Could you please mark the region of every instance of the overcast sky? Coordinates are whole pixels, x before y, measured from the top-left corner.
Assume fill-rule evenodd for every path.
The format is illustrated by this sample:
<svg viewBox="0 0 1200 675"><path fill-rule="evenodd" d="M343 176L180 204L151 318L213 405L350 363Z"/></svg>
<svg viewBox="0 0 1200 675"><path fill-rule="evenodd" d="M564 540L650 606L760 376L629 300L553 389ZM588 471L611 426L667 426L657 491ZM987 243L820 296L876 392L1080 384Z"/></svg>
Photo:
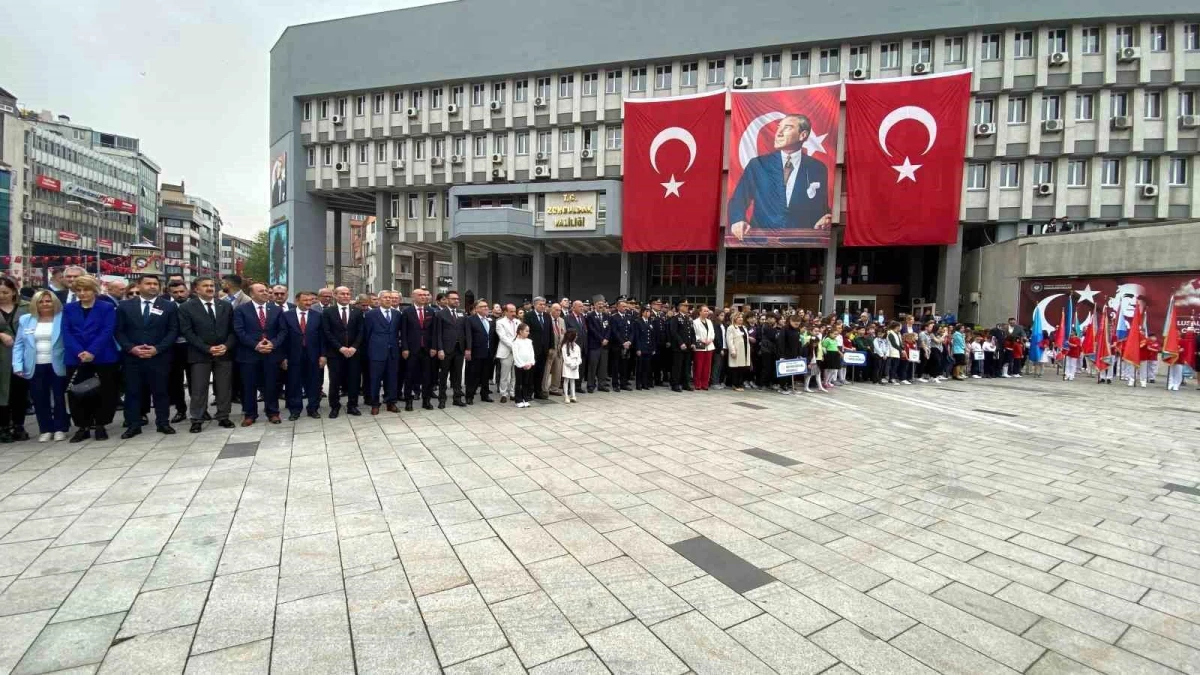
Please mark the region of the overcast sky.
<svg viewBox="0 0 1200 675"><path fill-rule="evenodd" d="M100 130L140 138L142 150L162 167L161 182L186 181L187 191L215 203L232 233L247 237L266 227L269 218L268 113L269 51L286 26L423 4L430 0L344 0L334 3L305 0L210 0L203 2L166 3L148 0L69 1L43 0L36 2L6 2L3 11L4 37L0 42L0 86L16 96L20 106L71 116L72 121Z"/></svg>

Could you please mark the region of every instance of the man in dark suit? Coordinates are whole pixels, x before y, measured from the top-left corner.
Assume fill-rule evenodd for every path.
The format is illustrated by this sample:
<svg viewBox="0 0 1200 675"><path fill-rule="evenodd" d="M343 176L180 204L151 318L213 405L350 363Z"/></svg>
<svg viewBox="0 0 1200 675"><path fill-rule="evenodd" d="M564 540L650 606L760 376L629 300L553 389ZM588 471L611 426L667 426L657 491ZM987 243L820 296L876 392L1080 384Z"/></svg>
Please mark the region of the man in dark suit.
<svg viewBox="0 0 1200 675"><path fill-rule="evenodd" d="M180 333L172 347L170 372L168 378L168 393L170 405L175 408L176 414L171 420L172 424L179 423L187 419L188 402L185 396L185 374L187 370L188 358L188 345L185 337ZM189 290L187 284L182 281L173 280L168 283L168 294L180 309L189 299Z"/></svg>
<svg viewBox="0 0 1200 675"><path fill-rule="evenodd" d="M190 394L190 433L201 432L208 405L209 384L211 376L213 394L216 400L216 420L221 428L231 428L235 426L229 418L232 401L233 354L237 344L237 337L233 330L233 307L231 303L218 301L215 296L216 290L215 280L209 277L199 277L191 283L194 297L179 307L180 334L185 338Z"/></svg>
<svg viewBox="0 0 1200 675"><path fill-rule="evenodd" d="M341 397L344 392L347 397L347 414L357 416L361 414L358 408L361 378L361 359L359 353L363 343L363 314L352 302L352 294L348 287L342 286L334 290L334 301L323 312L321 323L324 334L325 355L328 364L330 387L328 394L330 405L329 418L337 418L341 408Z"/></svg>
<svg viewBox="0 0 1200 675"><path fill-rule="evenodd" d="M369 309L362 317L362 344L365 350L369 374L369 384L365 397L370 406L372 415L378 415L380 408L380 389L384 389L384 399L388 412L398 412L397 401L398 372L400 359L401 315L393 306L399 294L386 291L379 293L380 307Z"/></svg>
<svg viewBox="0 0 1200 675"><path fill-rule="evenodd" d="M480 300L475 304L475 313L463 320L466 370L466 405L473 405L475 393L480 390L480 401L491 403L489 382L492 369L492 358L497 340L494 323L489 315L489 308L486 300Z"/></svg>
<svg viewBox="0 0 1200 675"><path fill-rule="evenodd" d="M548 312L545 299L537 296L533 301L533 311L525 314L524 321L529 327L529 338L532 342L535 356L535 364L533 370L533 379L536 399L546 400L549 398L542 386L545 367L548 354L552 347L553 340L551 318Z"/></svg>
<svg viewBox="0 0 1200 675"><path fill-rule="evenodd" d="M67 267L62 270L62 287L54 291L61 304L65 305L76 300L73 290L75 280L86 273L82 267L72 265ZM103 294L99 294L97 300L104 298Z"/></svg>
<svg viewBox="0 0 1200 675"><path fill-rule="evenodd" d="M812 132L810 120L805 115L793 114L780 119L774 139L774 152L753 158L745 167L735 190L728 202L728 215L731 233L740 241L753 231L755 235L780 234L800 230L828 229L831 222L829 203L829 180L826 165L804 153L804 144ZM753 208L753 215L748 221L747 214Z"/></svg>
<svg viewBox="0 0 1200 675"><path fill-rule="evenodd" d="M451 290L444 295L442 307L435 314L433 330L433 343L437 349L438 368L437 381L439 396L438 409L444 409L446 404L447 376L453 391L453 405L460 407L464 406L462 384L462 376L464 353L464 340L461 313L458 308L459 298L457 291Z"/></svg>
<svg viewBox="0 0 1200 675"><path fill-rule="evenodd" d="M580 369L581 374L586 377L587 351L587 328L583 301L577 300L571 304L570 309L564 318L566 330L574 330L577 335L576 343L580 350L583 365ZM586 386L576 386L576 394L586 392Z"/></svg>
<svg viewBox="0 0 1200 675"><path fill-rule="evenodd" d="M297 293L295 308L284 313L280 319L287 334L285 351L286 357L282 363L287 373L288 382L286 403L290 414L289 421L299 420L304 399L307 398L307 413L310 418L319 419L320 393L322 371L326 362L323 345L322 314L311 309L316 295L308 290Z"/></svg>
<svg viewBox="0 0 1200 675"><path fill-rule="evenodd" d="M167 385L171 354L179 329L176 303L159 295L159 280L156 275L146 274L141 276L138 286L139 296L122 302L118 307L115 337L123 355L125 380L125 416L127 427L121 438L128 439L141 434L141 399L147 395L152 399L157 430L165 434L174 434L175 430L170 425L170 407Z"/></svg>
<svg viewBox="0 0 1200 675"><path fill-rule="evenodd" d="M587 393L592 393L598 389L603 392L610 392L609 385L608 347L609 323L608 315L605 310L605 302L602 296L596 296L593 300L593 309L585 317L586 326L587 380Z"/></svg>
<svg viewBox="0 0 1200 675"><path fill-rule="evenodd" d="M405 411L413 411L413 399L419 389L422 399L422 407L427 410L434 409L431 402L433 383L432 363L437 352L433 339L434 313L430 306L431 295L426 289L415 289L413 293L414 305L406 308L402 314L401 343L402 357L405 361Z"/></svg>
<svg viewBox="0 0 1200 675"><path fill-rule="evenodd" d="M626 363L631 357L634 337L633 333L634 329L628 317L628 306L624 297L617 299L616 306L609 317L609 360L610 370L609 375L613 392L626 391L631 391Z"/></svg>
<svg viewBox="0 0 1200 675"><path fill-rule="evenodd" d="M283 310L269 302L270 296L265 285L256 282L250 286L251 301L243 304L235 309L233 317L234 331L238 339L237 362L242 378L242 404L244 416L242 427L252 426L258 417L257 394L262 390L264 405L270 423L280 424L277 390L278 369L286 339L280 320Z"/></svg>

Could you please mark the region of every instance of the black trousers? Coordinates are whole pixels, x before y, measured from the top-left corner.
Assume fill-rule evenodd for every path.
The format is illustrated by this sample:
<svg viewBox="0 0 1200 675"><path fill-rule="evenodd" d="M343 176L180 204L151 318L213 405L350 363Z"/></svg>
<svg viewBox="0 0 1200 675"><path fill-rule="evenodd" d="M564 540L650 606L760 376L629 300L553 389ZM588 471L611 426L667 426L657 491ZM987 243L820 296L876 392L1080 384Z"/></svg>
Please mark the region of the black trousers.
<svg viewBox="0 0 1200 675"><path fill-rule="evenodd" d="M534 387L533 380L535 376L536 366L530 369L514 368L515 383L514 388L514 399L516 403L529 402L533 397Z"/></svg>
<svg viewBox="0 0 1200 675"><path fill-rule="evenodd" d="M125 390L125 420L129 428L141 428L141 412L144 408L143 401L149 400L155 412L155 425L161 427L170 423L170 398L168 394L168 382L171 366L169 353L147 359L124 357Z"/></svg>
<svg viewBox="0 0 1200 675"><path fill-rule="evenodd" d="M447 396L447 378L453 391L453 399L457 401L463 398L463 390L462 375L464 359L462 352L447 353L444 359L438 360L438 369L437 380L439 396L439 401L445 403Z"/></svg>
<svg viewBox="0 0 1200 675"><path fill-rule="evenodd" d="M609 389L609 349L605 346L596 346L587 351L587 392L594 392L599 385L600 390L605 391Z"/></svg>
<svg viewBox="0 0 1200 675"><path fill-rule="evenodd" d="M732 388L742 388L750 368L748 366L744 367L728 368L731 379Z"/></svg>
<svg viewBox="0 0 1200 675"><path fill-rule="evenodd" d="M482 398L490 398L489 380L494 369L493 364L493 359L487 358L474 358L465 364L466 376L465 394L468 401L473 399L478 390Z"/></svg>
<svg viewBox="0 0 1200 675"><path fill-rule="evenodd" d="M534 348L539 352L535 354L535 362L534 366L531 370L533 380L532 384L534 396L543 397L547 395L543 388L543 378L546 366L546 352L536 347Z"/></svg>
<svg viewBox="0 0 1200 675"><path fill-rule="evenodd" d="M629 386L629 375L626 365L628 353L620 344L610 343L609 348L609 368L610 366L609 378L614 389L619 389Z"/></svg>
<svg viewBox="0 0 1200 675"><path fill-rule="evenodd" d="M177 411L181 413L186 413L188 409L188 401L184 381L188 363L188 345L176 343L171 350L171 363L167 385L170 405Z"/></svg>
<svg viewBox="0 0 1200 675"><path fill-rule="evenodd" d="M637 358L636 383L637 389L652 389L655 375L654 370L655 367L654 356L643 354Z"/></svg>
<svg viewBox="0 0 1200 675"><path fill-rule="evenodd" d="M339 410L341 406L341 396L346 394L348 407L357 407L361 389L362 378L360 354L356 353L353 357L348 358L335 351L332 355L327 357L327 365L329 372L330 389L328 393L330 410Z"/></svg>
<svg viewBox="0 0 1200 675"><path fill-rule="evenodd" d="M434 371L433 360L427 348L410 351L409 356L405 361L404 386L404 397L407 402L411 402L419 393L424 404L430 402L433 394Z"/></svg>
<svg viewBox="0 0 1200 675"><path fill-rule="evenodd" d="M108 426L113 420L119 395L118 384L121 368L119 362L109 364L82 364L68 368L67 376L68 382L74 382L77 372L80 380L84 380L94 374L99 378L100 385L98 393L85 397L77 397L70 393L66 394L70 411L76 427L84 428Z"/></svg>
<svg viewBox="0 0 1200 675"><path fill-rule="evenodd" d="M13 372L10 376L8 404L0 407L0 429L23 429L26 416L26 412L29 399L29 381Z"/></svg>
<svg viewBox="0 0 1200 675"><path fill-rule="evenodd" d="M775 382L775 369L776 357L774 353L760 352L758 361L759 367L757 373L757 384L761 387L766 387Z"/></svg>
<svg viewBox="0 0 1200 675"><path fill-rule="evenodd" d="M692 350L681 350L675 349L672 353L671 388L677 388L685 386L688 382L687 377L692 368Z"/></svg>

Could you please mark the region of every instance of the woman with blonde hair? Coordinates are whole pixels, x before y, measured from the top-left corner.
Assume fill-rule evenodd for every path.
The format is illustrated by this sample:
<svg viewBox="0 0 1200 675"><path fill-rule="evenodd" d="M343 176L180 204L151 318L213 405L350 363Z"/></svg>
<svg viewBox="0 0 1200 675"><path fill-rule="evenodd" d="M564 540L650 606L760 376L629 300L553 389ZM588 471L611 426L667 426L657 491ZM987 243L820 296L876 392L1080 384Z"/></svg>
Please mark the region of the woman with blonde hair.
<svg viewBox="0 0 1200 675"><path fill-rule="evenodd" d="M12 358L13 372L28 384L39 428L39 442L60 441L65 439L70 426L65 403L66 377L65 354L61 329L62 307L56 295L51 290L41 290L34 294L30 303L33 311L20 317Z"/></svg>
<svg viewBox="0 0 1200 675"><path fill-rule="evenodd" d="M74 280L73 288L77 301L67 304L62 313L62 327L71 411L78 429L69 441L76 443L94 436L98 440L107 440L106 425L112 422L118 396L119 354L114 335L116 323L116 306L110 303L98 301L100 286L93 276L81 276Z"/></svg>
<svg viewBox="0 0 1200 675"><path fill-rule="evenodd" d="M751 344L749 331L745 325L745 317L742 313L736 312L732 315L731 325L726 329L725 342L728 357L728 367L730 371L732 388L735 392L741 392L751 365Z"/></svg>

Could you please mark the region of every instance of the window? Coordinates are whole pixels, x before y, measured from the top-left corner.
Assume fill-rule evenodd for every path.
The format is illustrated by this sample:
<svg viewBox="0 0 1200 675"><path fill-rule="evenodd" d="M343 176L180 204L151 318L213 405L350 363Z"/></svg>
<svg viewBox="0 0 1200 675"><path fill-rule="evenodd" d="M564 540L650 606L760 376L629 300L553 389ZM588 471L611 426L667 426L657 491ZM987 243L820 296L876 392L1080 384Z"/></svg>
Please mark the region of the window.
<svg viewBox="0 0 1200 675"><path fill-rule="evenodd" d="M1000 188L1005 189L1020 188L1020 163L1016 162L1004 162L1000 164Z"/></svg>
<svg viewBox="0 0 1200 675"><path fill-rule="evenodd" d="M932 51L931 40L924 39L922 40L913 40L911 44L912 53L911 60L912 64L923 63L932 63Z"/></svg>
<svg viewBox="0 0 1200 675"><path fill-rule="evenodd" d="M848 66L851 70L858 69L866 71L870 70L870 46L856 46L850 48Z"/></svg>
<svg viewBox="0 0 1200 675"><path fill-rule="evenodd" d="M598 73L594 72L589 73L584 73L582 79L581 94L584 96L595 96L597 92Z"/></svg>
<svg viewBox="0 0 1200 675"><path fill-rule="evenodd" d="M605 147L609 150L620 150L622 147L623 133L623 127L619 126L607 126L605 132Z"/></svg>
<svg viewBox="0 0 1200 675"><path fill-rule="evenodd" d="M481 84L472 85L471 106L482 106L483 104L485 89L485 85Z"/></svg>
<svg viewBox="0 0 1200 675"><path fill-rule="evenodd" d="M305 102L302 107L303 111L303 121L310 121L312 117L312 102Z"/></svg>
<svg viewBox="0 0 1200 675"><path fill-rule="evenodd" d="M1116 36L1117 48L1120 49L1134 46L1135 38L1134 26L1120 26L1116 28Z"/></svg>
<svg viewBox="0 0 1200 675"><path fill-rule="evenodd" d="M1146 91L1144 101L1144 118L1154 120L1161 119L1162 115L1162 96L1161 92L1155 91Z"/></svg>
<svg viewBox="0 0 1200 675"><path fill-rule="evenodd" d="M781 70L781 54L768 54L763 56L762 61L763 79L779 79Z"/></svg>
<svg viewBox="0 0 1200 675"><path fill-rule="evenodd" d="M1184 25L1184 49L1188 51L1195 51L1200 50L1200 24L1193 23Z"/></svg>
<svg viewBox="0 0 1200 675"><path fill-rule="evenodd" d="M498 82L493 84L492 96L491 100L503 103L506 99L507 82Z"/></svg>
<svg viewBox="0 0 1200 675"><path fill-rule="evenodd" d="M979 163L968 164L967 171L967 190L987 190L988 165Z"/></svg>
<svg viewBox="0 0 1200 675"><path fill-rule="evenodd" d="M1014 58L1026 58L1034 56L1033 41L1033 31L1019 31L1014 34L1013 46L1014 48Z"/></svg>
<svg viewBox="0 0 1200 675"><path fill-rule="evenodd" d="M487 138L483 135L473 136L473 157L484 157L487 153Z"/></svg>
<svg viewBox="0 0 1200 675"><path fill-rule="evenodd" d="M419 90L410 91L409 98L409 106L417 110L422 110L423 96L423 91Z"/></svg>
<svg viewBox="0 0 1200 675"><path fill-rule="evenodd" d="M515 154L521 156L528 155L529 151L529 131L521 131L515 133Z"/></svg>
<svg viewBox="0 0 1200 675"><path fill-rule="evenodd" d="M975 120L977 124L987 124L994 123L995 119L994 112L995 101L991 99L977 99L975 106Z"/></svg>
<svg viewBox="0 0 1200 675"><path fill-rule="evenodd" d="M681 63L681 74L680 85L684 87L693 87L697 85L698 79L698 62Z"/></svg>
<svg viewBox="0 0 1200 675"><path fill-rule="evenodd" d="M315 166L315 149L311 147L306 148L306 166L311 168Z"/></svg>
<svg viewBox="0 0 1200 675"><path fill-rule="evenodd" d="M537 138L537 148L538 152L545 155L549 155L552 151L552 135L550 131L539 131Z"/></svg>
<svg viewBox="0 0 1200 675"><path fill-rule="evenodd" d="M950 64L957 63L965 63L965 39L962 37L951 37L945 39L946 63Z"/></svg>
<svg viewBox="0 0 1200 675"><path fill-rule="evenodd" d="M535 97L539 97L545 99L549 99L551 92L551 78L547 77L540 77L542 78L537 78L535 86Z"/></svg>
<svg viewBox="0 0 1200 675"><path fill-rule="evenodd" d="M1076 95L1075 106L1075 119L1078 121L1090 121L1094 119L1094 95L1080 93Z"/></svg>
<svg viewBox="0 0 1200 675"><path fill-rule="evenodd" d="M880 68L887 69L891 69L898 68L900 64L900 43L886 43L881 45L880 58Z"/></svg>
<svg viewBox="0 0 1200 675"><path fill-rule="evenodd" d="M1034 167L1034 184L1054 183L1054 165L1053 161L1048 160L1036 161Z"/></svg>
<svg viewBox="0 0 1200 675"><path fill-rule="evenodd" d="M806 50L792 52L791 76L796 77L805 77L810 75L811 64L810 59L810 52Z"/></svg>
<svg viewBox="0 0 1200 675"><path fill-rule="evenodd" d="M1165 52L1168 48L1167 27L1164 25L1154 25L1150 27L1150 50L1153 52Z"/></svg>
<svg viewBox="0 0 1200 675"><path fill-rule="evenodd" d="M582 128L582 149L587 150L595 150L595 140L597 133L595 128Z"/></svg>
<svg viewBox="0 0 1200 675"><path fill-rule="evenodd" d="M743 77L749 80L753 79L753 56L735 56L734 77Z"/></svg>
<svg viewBox="0 0 1200 675"><path fill-rule="evenodd" d="M443 104L444 92L442 88L439 87L431 89L430 105L431 109L441 109Z"/></svg>
<svg viewBox="0 0 1200 675"><path fill-rule="evenodd" d="M1047 34L1047 49L1050 54L1061 52L1065 53L1068 52L1067 33L1067 29L1050 29Z"/></svg>
<svg viewBox="0 0 1200 675"><path fill-rule="evenodd" d="M437 217L437 197L436 193L426 193L426 218L432 219Z"/></svg>
<svg viewBox="0 0 1200 675"><path fill-rule="evenodd" d="M623 91L623 81L622 83L623 74L621 70L611 70L606 72L606 85L605 90L606 94L621 94Z"/></svg>
<svg viewBox="0 0 1200 675"><path fill-rule="evenodd" d="M1111 96L1111 115L1115 117L1128 115L1128 94L1123 92L1114 92Z"/></svg>
<svg viewBox="0 0 1200 675"><path fill-rule="evenodd" d="M1081 52L1084 54L1097 54L1101 53L1100 27L1084 27L1081 31Z"/></svg>
<svg viewBox="0 0 1200 675"><path fill-rule="evenodd" d="M426 146L425 139L419 139L413 141L414 153L414 160L424 160L426 155Z"/></svg>
<svg viewBox="0 0 1200 675"><path fill-rule="evenodd" d="M1027 121L1027 112L1028 100L1023 97L1010 97L1008 103L1008 124L1025 124Z"/></svg>
<svg viewBox="0 0 1200 675"><path fill-rule="evenodd" d="M1196 114L1195 96L1195 92L1191 91L1181 91L1179 94L1179 111L1181 115L1191 115Z"/></svg>
<svg viewBox="0 0 1200 675"><path fill-rule="evenodd" d="M394 153L395 159L400 160L404 160L406 157L406 144L404 140L399 140L394 143Z"/></svg>
<svg viewBox="0 0 1200 675"><path fill-rule="evenodd" d="M347 111L347 99L343 98L337 100L337 114L345 118Z"/></svg>
<svg viewBox="0 0 1200 675"><path fill-rule="evenodd" d="M1170 163L1168 181L1171 186L1186 186L1188 183L1188 158L1184 157L1172 157Z"/></svg>
<svg viewBox="0 0 1200 675"><path fill-rule="evenodd" d="M1078 159L1068 161L1068 174L1067 183L1069 187L1086 187L1089 171L1088 160Z"/></svg>
<svg viewBox="0 0 1200 675"><path fill-rule="evenodd" d="M708 85L723 85L725 82L725 62L723 58L717 59L710 59L707 66L708 70L707 81Z"/></svg>
<svg viewBox="0 0 1200 675"><path fill-rule="evenodd" d="M1042 120L1058 120L1062 118L1061 111L1061 98L1057 95L1048 95L1043 97L1042 102Z"/></svg>
<svg viewBox="0 0 1200 675"><path fill-rule="evenodd" d="M373 114L380 115L384 113L385 103L385 98L383 94L375 94L373 100ZM440 88L438 92L440 96Z"/></svg>
<svg viewBox="0 0 1200 675"><path fill-rule="evenodd" d="M839 48L820 49L819 74L836 74L840 72L839 52Z"/></svg>
<svg viewBox="0 0 1200 675"><path fill-rule="evenodd" d="M406 215L409 220L416 220L418 216L418 194L407 194L407 211Z"/></svg>
<svg viewBox="0 0 1200 675"><path fill-rule="evenodd" d="M574 78L573 74L559 76L558 98L571 98L573 95L573 90Z"/></svg>
<svg viewBox="0 0 1200 675"><path fill-rule="evenodd" d="M1156 184L1154 158L1138 158L1136 166L1137 168L1137 178L1136 185Z"/></svg>
<svg viewBox="0 0 1200 675"><path fill-rule="evenodd" d="M403 92L398 92L393 95L393 99L392 112L400 112L404 109L403 100Z"/></svg>
<svg viewBox="0 0 1200 675"><path fill-rule="evenodd" d="M339 146L339 161L343 163L349 163L350 159L350 145L347 144Z"/></svg>
<svg viewBox="0 0 1200 675"><path fill-rule="evenodd" d="M327 119L329 116L329 102L326 100L322 100L319 105L320 113L320 119Z"/></svg>
<svg viewBox="0 0 1200 675"><path fill-rule="evenodd" d="M563 153L570 153L574 151L575 141L574 129L562 129L559 133L560 148L558 149Z"/></svg>
<svg viewBox="0 0 1200 675"><path fill-rule="evenodd" d="M456 85L451 88L450 99L450 103L455 105L461 107L463 103L464 89L463 85Z"/></svg>
<svg viewBox="0 0 1200 675"><path fill-rule="evenodd" d="M646 70L643 66L642 68L630 68L630 83L629 87L630 91L639 92L646 90L647 82L647 74Z"/></svg>
<svg viewBox="0 0 1200 675"><path fill-rule="evenodd" d="M528 80L518 80L514 82L514 95L513 102L525 102L527 99Z"/></svg>
<svg viewBox="0 0 1200 675"><path fill-rule="evenodd" d="M668 65L655 66L655 90L670 90L672 83L672 66Z"/></svg>
<svg viewBox="0 0 1200 675"><path fill-rule="evenodd" d="M377 163L385 163L387 160L387 141L382 141L375 144L375 159Z"/></svg>
<svg viewBox="0 0 1200 675"><path fill-rule="evenodd" d="M445 139L440 137L431 139L431 156L437 158L443 158L446 156L445 149ZM455 154L462 155L463 153L459 152L458 148L455 148Z"/></svg>
<svg viewBox="0 0 1200 675"><path fill-rule="evenodd" d="M493 135L493 153L503 156L507 155L507 141L508 137L506 133L500 132Z"/></svg>
<svg viewBox="0 0 1200 675"><path fill-rule="evenodd" d="M981 36L980 55L981 60L999 60L1002 58L1001 45L1001 34L987 34Z"/></svg>
<svg viewBox="0 0 1200 675"><path fill-rule="evenodd" d="M1115 186L1119 186L1121 181L1121 164L1119 159L1111 158L1104 158L1102 164L1102 168L1101 185L1109 187Z"/></svg>
<svg viewBox="0 0 1200 675"><path fill-rule="evenodd" d="M454 137L452 142L453 152L454 155L465 156L466 152L466 139L463 135Z"/></svg>

